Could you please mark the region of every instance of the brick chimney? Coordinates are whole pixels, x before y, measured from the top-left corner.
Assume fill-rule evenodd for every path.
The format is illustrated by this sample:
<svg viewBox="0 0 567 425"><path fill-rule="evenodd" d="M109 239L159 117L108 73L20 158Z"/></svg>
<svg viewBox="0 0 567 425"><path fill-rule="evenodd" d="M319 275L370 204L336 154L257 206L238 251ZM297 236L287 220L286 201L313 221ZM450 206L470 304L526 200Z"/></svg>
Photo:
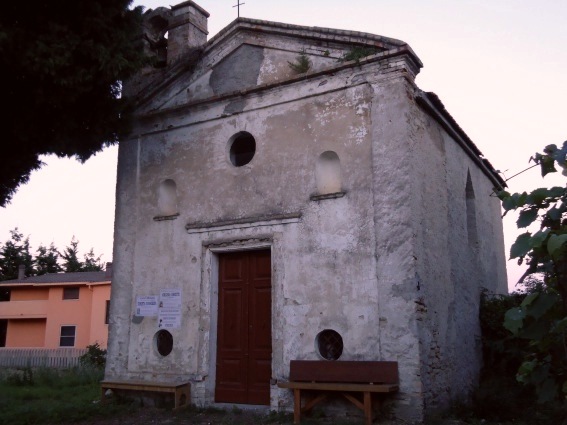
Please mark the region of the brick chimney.
<svg viewBox="0 0 567 425"><path fill-rule="evenodd" d="M167 64L171 64L177 59L192 48L201 46L205 44L207 40L208 31L207 29L209 13L194 2L192 1L186 1L171 7L171 18L169 22L168 29Z"/></svg>
<svg viewBox="0 0 567 425"><path fill-rule="evenodd" d="M106 263L105 274L105 278L110 279L112 278L112 262L108 262Z"/></svg>
<svg viewBox="0 0 567 425"><path fill-rule="evenodd" d="M18 268L18 280L21 280L25 279L25 265L21 264Z"/></svg>

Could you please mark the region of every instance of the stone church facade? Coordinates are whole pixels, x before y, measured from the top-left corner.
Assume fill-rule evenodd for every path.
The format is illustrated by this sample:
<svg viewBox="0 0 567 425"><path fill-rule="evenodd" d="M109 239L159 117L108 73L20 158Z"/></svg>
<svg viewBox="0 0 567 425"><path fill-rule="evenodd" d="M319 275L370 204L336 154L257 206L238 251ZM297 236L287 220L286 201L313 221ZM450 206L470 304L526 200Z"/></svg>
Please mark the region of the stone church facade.
<svg viewBox="0 0 567 425"><path fill-rule="evenodd" d="M481 288L506 293L506 274L499 200L489 194L504 183L434 94L421 91L413 80L423 64L406 43L377 35L240 18L207 41L207 12L190 0L172 7L146 12L145 46L155 54L157 67L149 69L126 85L126 95L137 97L135 125L129 138L120 143L119 152L110 331L105 379L190 381L193 404L234 403L268 405L275 410L292 409L291 391L278 388L276 382L288 379L290 360L390 360L399 362L400 392L391 399L395 416L416 421L456 400L466 399L476 384L482 361L478 312ZM165 302L165 306L145 308L144 303Z"/></svg>

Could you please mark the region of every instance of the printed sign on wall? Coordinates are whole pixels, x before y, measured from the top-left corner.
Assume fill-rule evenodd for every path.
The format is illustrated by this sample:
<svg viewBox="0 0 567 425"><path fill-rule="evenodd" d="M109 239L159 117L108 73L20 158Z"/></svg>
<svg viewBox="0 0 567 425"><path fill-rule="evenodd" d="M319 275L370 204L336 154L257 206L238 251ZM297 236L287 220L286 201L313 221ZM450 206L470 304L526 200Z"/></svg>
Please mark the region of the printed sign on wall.
<svg viewBox="0 0 567 425"><path fill-rule="evenodd" d="M175 329L181 326L181 305L182 298L180 289L163 289L160 291L159 302L158 328L169 329Z"/></svg>
<svg viewBox="0 0 567 425"><path fill-rule="evenodd" d="M158 295L150 295L148 296L138 296L136 299L136 316L153 317L158 316Z"/></svg>

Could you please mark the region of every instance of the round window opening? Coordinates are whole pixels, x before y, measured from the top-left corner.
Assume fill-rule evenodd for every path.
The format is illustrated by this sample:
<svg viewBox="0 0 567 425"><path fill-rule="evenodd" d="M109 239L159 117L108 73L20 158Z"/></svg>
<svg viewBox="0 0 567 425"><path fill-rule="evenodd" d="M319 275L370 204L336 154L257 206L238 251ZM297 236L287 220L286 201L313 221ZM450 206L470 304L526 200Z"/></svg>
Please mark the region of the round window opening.
<svg viewBox="0 0 567 425"><path fill-rule="evenodd" d="M173 346L173 338L170 332L162 329L158 331L155 335L155 341L157 350L159 354L165 357L171 353Z"/></svg>
<svg viewBox="0 0 567 425"><path fill-rule="evenodd" d="M242 131L233 136L230 146L229 157L232 164L236 167L240 167L250 163L255 154L256 148L256 143L254 137L250 133Z"/></svg>
<svg viewBox="0 0 567 425"><path fill-rule="evenodd" d="M343 350L343 340L340 334L333 330L329 329L325 329L318 334L316 338L316 343L319 353L324 359L329 360L338 360L342 354Z"/></svg>

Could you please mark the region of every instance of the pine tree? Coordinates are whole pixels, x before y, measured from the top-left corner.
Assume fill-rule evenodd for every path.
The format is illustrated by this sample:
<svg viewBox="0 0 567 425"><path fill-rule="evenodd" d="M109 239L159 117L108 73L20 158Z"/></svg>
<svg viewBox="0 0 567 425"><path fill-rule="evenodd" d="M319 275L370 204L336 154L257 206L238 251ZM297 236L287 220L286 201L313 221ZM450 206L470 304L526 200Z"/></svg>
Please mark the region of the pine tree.
<svg viewBox="0 0 567 425"><path fill-rule="evenodd" d="M41 275L49 273L57 273L63 270L59 263L59 253L52 242L48 248L41 244L38 248L36 252L37 252L34 262L35 262L37 275Z"/></svg>
<svg viewBox="0 0 567 425"><path fill-rule="evenodd" d="M66 272L103 271L103 263L101 259L101 255L97 256L94 252L93 248L86 254L83 256L84 262L79 259L79 251L78 246L79 242L74 235L70 243L60 255L63 259L63 270Z"/></svg>
<svg viewBox="0 0 567 425"><path fill-rule="evenodd" d="M24 238L24 235L18 231L18 227L10 231L11 237L0 249L0 280L18 279L18 272L20 264L25 266L25 276L31 276L35 275L32 256L29 251L29 236Z"/></svg>
<svg viewBox="0 0 567 425"><path fill-rule="evenodd" d="M73 236L69 246L68 245L60 255L63 259L63 270L66 272L78 272L82 271L82 264L78 257L78 240Z"/></svg>
<svg viewBox="0 0 567 425"><path fill-rule="evenodd" d="M95 256L94 252L92 247L88 253L84 255L84 262L82 267L82 271L103 271L103 264L100 256Z"/></svg>

